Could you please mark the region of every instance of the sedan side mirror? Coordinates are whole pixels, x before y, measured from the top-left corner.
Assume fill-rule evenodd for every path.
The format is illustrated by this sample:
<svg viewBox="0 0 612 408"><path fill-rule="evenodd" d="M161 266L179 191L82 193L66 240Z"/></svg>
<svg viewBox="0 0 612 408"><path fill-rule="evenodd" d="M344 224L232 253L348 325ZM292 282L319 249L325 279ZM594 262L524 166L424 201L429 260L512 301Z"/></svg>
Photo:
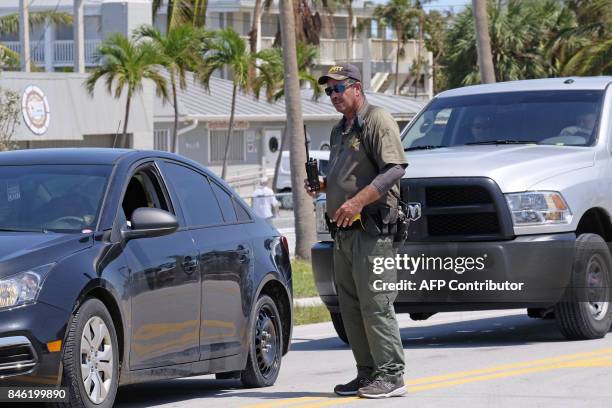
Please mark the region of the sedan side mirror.
<svg viewBox="0 0 612 408"><path fill-rule="evenodd" d="M164 236L175 232L178 228L178 221L174 215L166 211L160 209L154 208L141 207L136 209L132 214L131 225L132 228L128 230L122 230L121 234L123 239L127 241L131 239Z"/></svg>

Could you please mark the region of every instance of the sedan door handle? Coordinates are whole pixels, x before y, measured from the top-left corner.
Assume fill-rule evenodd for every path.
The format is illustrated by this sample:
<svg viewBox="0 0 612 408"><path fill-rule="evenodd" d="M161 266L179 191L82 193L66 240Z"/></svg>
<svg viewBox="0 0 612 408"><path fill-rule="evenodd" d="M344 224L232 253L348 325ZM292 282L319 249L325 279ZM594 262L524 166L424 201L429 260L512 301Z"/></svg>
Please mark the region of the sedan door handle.
<svg viewBox="0 0 612 408"><path fill-rule="evenodd" d="M250 253L251 253L250 249L243 246L244 245L239 245L236 250L237 255L238 253L240 263L248 263L250 260Z"/></svg>
<svg viewBox="0 0 612 408"><path fill-rule="evenodd" d="M187 256L184 260L182 264L183 269L185 273L190 274L194 272L197 269L198 265L198 260Z"/></svg>
<svg viewBox="0 0 612 408"><path fill-rule="evenodd" d="M236 253L240 255L249 255L250 253L250 249L243 246L244 245L239 245L237 248Z"/></svg>

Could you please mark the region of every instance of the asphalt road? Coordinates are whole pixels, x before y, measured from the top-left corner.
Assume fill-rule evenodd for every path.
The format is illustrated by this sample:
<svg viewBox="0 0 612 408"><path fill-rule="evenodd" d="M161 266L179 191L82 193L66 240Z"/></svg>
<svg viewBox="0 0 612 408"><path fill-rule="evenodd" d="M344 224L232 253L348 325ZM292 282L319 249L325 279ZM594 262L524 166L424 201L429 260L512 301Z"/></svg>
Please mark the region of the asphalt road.
<svg viewBox="0 0 612 408"><path fill-rule="evenodd" d="M297 407L301 408L382 406L387 407L499 407L610 407L612 403L612 334L601 340L568 342L563 339L552 320L529 319L523 310L439 314L426 321L413 323L406 314L399 317L407 365L405 376L408 392L405 397L377 401L335 396L332 392L334 384L350 380L355 374L351 351L335 335L330 323L295 327L292 349L283 360L280 376L275 386L263 389L241 389L236 381L215 381L212 376L206 376L121 387L116 406L121 408L150 407L245 407L252 408Z"/></svg>

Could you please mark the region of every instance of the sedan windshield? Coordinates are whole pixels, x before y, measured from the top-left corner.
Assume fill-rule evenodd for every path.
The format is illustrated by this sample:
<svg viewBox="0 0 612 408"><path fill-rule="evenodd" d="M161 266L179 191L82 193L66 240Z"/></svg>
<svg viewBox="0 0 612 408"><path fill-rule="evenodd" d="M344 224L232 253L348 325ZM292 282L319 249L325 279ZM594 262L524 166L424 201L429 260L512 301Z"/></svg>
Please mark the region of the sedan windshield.
<svg viewBox="0 0 612 408"><path fill-rule="evenodd" d="M548 91L510 92L437 98L433 101L408 128L403 136L403 145L406 150L415 150L464 145L531 144L584 146L592 145L595 141L603 97L603 91L581 90L583 91Z"/></svg>
<svg viewBox="0 0 612 408"><path fill-rule="evenodd" d="M0 231L22 231L45 232L49 231L68 232L78 232L95 228L104 193L112 166L90 165L30 165L26 166L0 166Z"/></svg>

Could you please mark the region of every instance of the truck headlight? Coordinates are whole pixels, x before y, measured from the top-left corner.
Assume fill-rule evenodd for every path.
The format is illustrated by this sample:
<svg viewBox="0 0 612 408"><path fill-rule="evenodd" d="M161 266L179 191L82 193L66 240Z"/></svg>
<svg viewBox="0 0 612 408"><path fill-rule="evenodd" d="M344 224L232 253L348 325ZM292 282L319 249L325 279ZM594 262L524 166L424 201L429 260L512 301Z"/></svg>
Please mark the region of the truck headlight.
<svg viewBox="0 0 612 408"><path fill-rule="evenodd" d="M541 225L556 224L569 224L572 219L572 213L563 197L560 193L551 191L535 191L529 192L504 194L512 215L513 222L515 226Z"/></svg>
<svg viewBox="0 0 612 408"><path fill-rule="evenodd" d="M329 233L325 219L326 207L326 200L317 200L315 203L316 228L316 233Z"/></svg>
<svg viewBox="0 0 612 408"><path fill-rule="evenodd" d="M37 298L47 273L55 265L52 263L13 275L6 278L0 279L0 309L14 307L35 302Z"/></svg>

